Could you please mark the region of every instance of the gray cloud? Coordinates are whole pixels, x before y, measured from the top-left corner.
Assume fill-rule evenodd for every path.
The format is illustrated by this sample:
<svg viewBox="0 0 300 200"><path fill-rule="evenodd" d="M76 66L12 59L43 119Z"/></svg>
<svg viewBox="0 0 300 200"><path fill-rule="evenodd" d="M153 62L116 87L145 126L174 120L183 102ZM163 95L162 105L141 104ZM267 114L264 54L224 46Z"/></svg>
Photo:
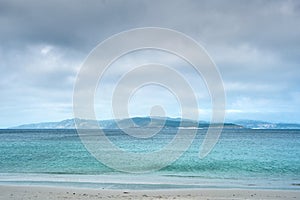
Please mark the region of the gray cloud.
<svg viewBox="0 0 300 200"><path fill-rule="evenodd" d="M0 127L4 127L20 123L43 120L55 120L67 117L72 117L71 107L73 86L77 71L87 55L97 44L113 34L132 28L148 26L158 26L174 29L189 35L205 47L219 68L225 83L229 108L234 114L228 114L228 118L255 118L251 111L262 110L264 118L279 121L299 121L299 78L300 70L299 66L300 56L300 1L289 1L195 1L191 0L183 1L85 1L81 0L77 1L43 1L31 0L27 1L5 0L0 2L0 84L1 104ZM280 119L280 114L291 117ZM192 81L194 76L190 75Z"/></svg>

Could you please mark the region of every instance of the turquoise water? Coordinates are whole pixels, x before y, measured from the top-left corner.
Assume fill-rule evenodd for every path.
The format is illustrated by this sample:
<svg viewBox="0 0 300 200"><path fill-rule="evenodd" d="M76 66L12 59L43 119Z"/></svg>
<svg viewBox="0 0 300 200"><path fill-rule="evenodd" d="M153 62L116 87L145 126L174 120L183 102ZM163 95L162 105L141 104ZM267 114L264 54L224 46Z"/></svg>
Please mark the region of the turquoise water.
<svg viewBox="0 0 300 200"><path fill-rule="evenodd" d="M0 130L0 184L43 184L66 185L101 188L131 188L135 189L170 188L227 187L241 187L293 189L300 189L300 130L262 130L240 129L227 129L223 130L220 140L208 156L203 159L198 158L200 145L206 133L206 129L200 129L190 148L174 163L158 171L145 174L129 174L116 171L102 164L92 156L83 146L75 130ZM124 150L136 152L149 152L158 150L171 141L176 133L177 129L165 129L151 139L139 139L130 137L119 130L109 130L105 131L110 140Z"/></svg>

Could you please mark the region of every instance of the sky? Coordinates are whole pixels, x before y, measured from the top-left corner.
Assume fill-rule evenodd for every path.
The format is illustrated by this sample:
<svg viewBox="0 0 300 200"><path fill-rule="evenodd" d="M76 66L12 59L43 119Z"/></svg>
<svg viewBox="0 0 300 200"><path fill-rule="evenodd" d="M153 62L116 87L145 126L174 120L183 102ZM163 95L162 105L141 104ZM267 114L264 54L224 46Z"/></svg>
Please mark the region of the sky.
<svg viewBox="0 0 300 200"><path fill-rule="evenodd" d="M21 124L48 121L57 121L73 117L73 90L77 74L92 49L109 37L120 32L135 28L150 27L159 27L172 29L184 33L203 46L218 68L223 80L226 96L226 121L244 119L261 120L275 122L300 122L300 5L300 1L255 1L201 1L179 0L151 1L139 0L125 1L119 0L107 1L81 0L75 1L57 0L47 1L29 0L25 1L9 0L0 0L0 128L15 126ZM209 120L211 113L210 97L203 81L189 70L189 66L177 57L168 53L149 50L128 55L113 64L102 85L95 95L95 111L99 119L113 118L111 111L111 98L108 97L121 74L131 69L132 66L152 62L162 63L172 65L188 80L195 91L199 107L190 109L198 109L201 120ZM153 85L136 91L128 104L128 109L131 116L149 115L153 105L161 105L165 110L166 115L172 117L180 116L179 104L174 95L164 88Z"/></svg>

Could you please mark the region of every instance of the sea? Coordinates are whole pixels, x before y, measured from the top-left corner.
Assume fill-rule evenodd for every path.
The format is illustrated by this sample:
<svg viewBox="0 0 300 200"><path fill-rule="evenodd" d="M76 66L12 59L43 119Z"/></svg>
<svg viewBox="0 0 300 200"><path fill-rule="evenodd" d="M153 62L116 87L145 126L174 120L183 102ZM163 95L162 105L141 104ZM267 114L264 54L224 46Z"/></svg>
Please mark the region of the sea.
<svg viewBox="0 0 300 200"><path fill-rule="evenodd" d="M300 188L300 130L285 130L230 128L223 129L222 133L217 143L210 153L204 158L199 158L199 149L208 129L197 129L197 134L190 146L179 158L172 163L158 170L145 173L130 173L120 171L110 168L94 157L84 146L76 130L64 129L36 129L32 130L24 129L0 129L0 185L28 185L74 187L112 189L151 189L196 188L231 188L296 190ZM179 129L163 129L152 138L134 138L117 129L104 131L108 138L123 150L135 152L146 152L157 151L170 142Z"/></svg>

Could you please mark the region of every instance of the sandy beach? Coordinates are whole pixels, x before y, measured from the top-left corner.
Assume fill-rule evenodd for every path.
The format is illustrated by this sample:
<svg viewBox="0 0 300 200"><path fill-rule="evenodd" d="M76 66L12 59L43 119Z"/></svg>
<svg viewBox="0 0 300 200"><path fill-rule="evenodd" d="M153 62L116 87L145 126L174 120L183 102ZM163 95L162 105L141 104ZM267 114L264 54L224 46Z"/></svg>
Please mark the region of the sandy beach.
<svg viewBox="0 0 300 200"><path fill-rule="evenodd" d="M122 199L126 200L133 199L206 199L234 199L232 200L241 199L269 199L275 200L284 199L286 200L291 199L295 200L300 198L300 190L264 190L230 189L188 189L166 190L114 190L73 188L54 187L22 186L0 186L0 199L5 200L12 199L17 200L21 199L26 200L35 200L42 199L40 200L51 199L55 200L59 199Z"/></svg>

